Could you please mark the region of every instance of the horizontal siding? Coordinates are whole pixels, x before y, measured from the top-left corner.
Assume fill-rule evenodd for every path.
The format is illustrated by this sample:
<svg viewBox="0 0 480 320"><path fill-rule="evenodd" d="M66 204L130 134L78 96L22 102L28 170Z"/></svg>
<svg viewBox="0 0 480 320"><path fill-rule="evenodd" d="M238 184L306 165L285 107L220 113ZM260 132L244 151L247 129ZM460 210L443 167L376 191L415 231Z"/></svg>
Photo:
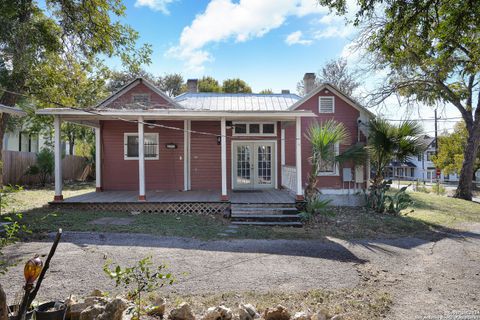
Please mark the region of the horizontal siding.
<svg viewBox="0 0 480 320"><path fill-rule="evenodd" d="M340 146L340 152L345 150L357 142L358 136L358 127L357 120L360 114L359 111L347 103L342 99L330 92L323 90L309 99L297 108L299 110L310 110L318 116L314 118L302 118L302 179L304 186L307 180L307 177L311 169L311 165L309 159L311 156L311 146L305 135L312 122L321 122L332 119L344 124L350 135L350 144ZM296 135L295 123L286 128L286 165L295 166L295 133ZM342 188L342 167L339 170L339 176L322 176L318 178L318 188ZM333 94L335 101L335 112L332 114L318 114L318 104L319 96L332 96ZM344 167L352 167L352 163L345 163Z"/></svg>
<svg viewBox="0 0 480 320"><path fill-rule="evenodd" d="M102 121L102 185L105 190L138 190L138 160L124 160L124 133L133 132L137 132L138 125L121 121ZM183 190L183 131L161 128L158 127L151 129L145 126L145 133L153 132L159 133L159 160L145 160L146 190ZM157 123L169 126L183 129L183 121L166 121ZM173 143L177 144L177 149L166 149L165 143Z"/></svg>
<svg viewBox="0 0 480 320"><path fill-rule="evenodd" d="M191 130L196 131L209 133L209 135L200 134L192 132L191 135L191 186L192 190L206 189L215 190L221 189L221 146L217 144L217 135L220 135L220 121L191 121Z"/></svg>

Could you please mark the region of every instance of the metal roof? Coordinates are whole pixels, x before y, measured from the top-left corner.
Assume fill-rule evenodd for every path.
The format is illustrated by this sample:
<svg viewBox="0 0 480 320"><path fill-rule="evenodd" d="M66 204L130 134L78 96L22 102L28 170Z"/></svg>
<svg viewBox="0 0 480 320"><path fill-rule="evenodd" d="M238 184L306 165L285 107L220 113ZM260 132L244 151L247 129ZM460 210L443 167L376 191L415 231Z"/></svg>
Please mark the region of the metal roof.
<svg viewBox="0 0 480 320"><path fill-rule="evenodd" d="M216 93L185 93L175 97L174 100L186 109L195 110L226 111L288 111L290 107L296 102L302 98L294 94L244 94Z"/></svg>

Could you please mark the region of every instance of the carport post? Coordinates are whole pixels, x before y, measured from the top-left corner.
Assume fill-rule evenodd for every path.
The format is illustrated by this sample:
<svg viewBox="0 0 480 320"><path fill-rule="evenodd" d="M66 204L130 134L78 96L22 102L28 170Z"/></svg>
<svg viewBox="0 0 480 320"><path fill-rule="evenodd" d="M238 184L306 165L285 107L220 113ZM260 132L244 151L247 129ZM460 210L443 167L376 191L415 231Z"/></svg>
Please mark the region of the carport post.
<svg viewBox="0 0 480 320"><path fill-rule="evenodd" d="M54 201L63 201L62 189L63 185L62 176L62 161L61 138L61 120L60 116L55 116L54 119L54 161L55 165L54 169L55 181L55 190Z"/></svg>

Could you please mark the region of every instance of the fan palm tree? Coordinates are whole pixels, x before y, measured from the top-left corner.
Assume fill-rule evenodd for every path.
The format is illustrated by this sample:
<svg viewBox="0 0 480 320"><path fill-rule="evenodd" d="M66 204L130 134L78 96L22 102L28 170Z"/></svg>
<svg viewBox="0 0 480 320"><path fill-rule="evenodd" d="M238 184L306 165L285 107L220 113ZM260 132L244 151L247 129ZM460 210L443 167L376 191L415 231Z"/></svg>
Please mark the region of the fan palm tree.
<svg viewBox="0 0 480 320"><path fill-rule="evenodd" d="M370 157L372 166L375 173L372 182L372 187L377 187L383 182L385 170L391 161L396 160L401 162L423 153L425 146L422 139L422 127L416 122L407 120L397 125L389 123L386 119L376 118L369 121L369 133L367 149Z"/></svg>
<svg viewBox="0 0 480 320"><path fill-rule="evenodd" d="M335 144L348 144L350 141L350 135L344 125L334 120L326 120L328 121L317 123L313 123L309 128L305 135L311 144L312 148L312 154L309 160L311 165L311 169L307 180L307 184L305 190L305 195L307 200L314 198L318 191L316 187L317 183L317 179L320 169L320 162L333 161L336 163L341 163L350 159L356 162L365 160L366 154L363 146L359 145L354 145L337 156L335 149Z"/></svg>

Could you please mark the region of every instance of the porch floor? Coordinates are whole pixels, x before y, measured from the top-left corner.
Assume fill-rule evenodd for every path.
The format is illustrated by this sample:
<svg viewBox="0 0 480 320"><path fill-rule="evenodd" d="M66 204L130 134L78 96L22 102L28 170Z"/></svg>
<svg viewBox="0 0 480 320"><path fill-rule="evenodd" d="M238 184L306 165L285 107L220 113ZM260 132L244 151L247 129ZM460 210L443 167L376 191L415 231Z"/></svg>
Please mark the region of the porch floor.
<svg viewBox="0 0 480 320"><path fill-rule="evenodd" d="M214 203L220 202L221 191L217 190L193 190L191 191L147 191L146 198L148 203L200 202L205 203L211 202ZM230 203L295 203L295 197L286 190L256 190L254 191L229 191ZM138 191L104 191L102 192L92 192L76 196L65 198L63 203L129 203L138 202Z"/></svg>

